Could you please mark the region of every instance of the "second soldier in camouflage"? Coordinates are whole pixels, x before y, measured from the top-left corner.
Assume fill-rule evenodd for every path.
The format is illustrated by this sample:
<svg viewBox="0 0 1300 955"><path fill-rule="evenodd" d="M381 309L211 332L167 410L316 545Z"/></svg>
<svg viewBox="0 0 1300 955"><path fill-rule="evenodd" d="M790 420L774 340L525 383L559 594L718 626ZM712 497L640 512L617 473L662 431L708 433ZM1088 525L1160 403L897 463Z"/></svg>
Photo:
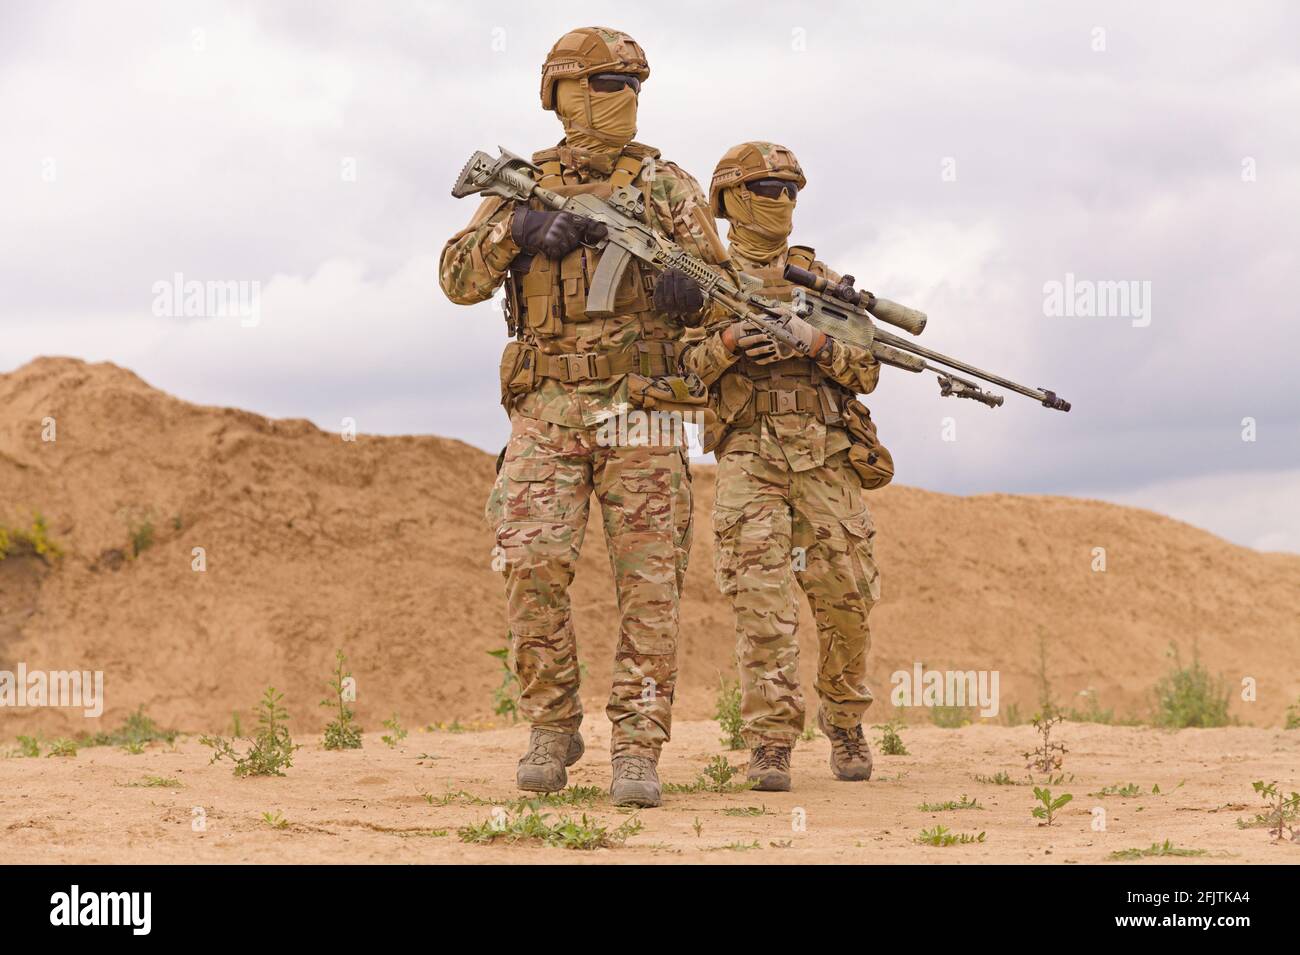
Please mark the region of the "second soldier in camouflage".
<svg viewBox="0 0 1300 955"><path fill-rule="evenodd" d="M752 753L747 777L761 790L789 790L791 750L804 728L806 703L798 678L798 590L807 595L818 630L817 680L818 725L832 742L831 771L842 780L868 780L873 762L860 724L873 697L864 680L870 641L868 614L879 597L879 575L873 556L874 527L864 499L864 487L886 483L892 463L869 467L861 450L852 454L857 435L874 434L868 413L855 396L875 389L881 367L866 349L830 339L800 321L814 358L804 358L776 344L760 330L724 317L697 331L682 358L683 367L710 384L711 405L720 420L705 433L704 449L716 451L718 467L714 515L717 583L735 610L744 738ZM710 210L728 220L731 265L763 282L763 294L789 301L793 290L782 274L789 263L839 282L809 248L788 245L796 196L806 179L792 151L772 143L750 142L731 149L716 167L710 190Z"/></svg>

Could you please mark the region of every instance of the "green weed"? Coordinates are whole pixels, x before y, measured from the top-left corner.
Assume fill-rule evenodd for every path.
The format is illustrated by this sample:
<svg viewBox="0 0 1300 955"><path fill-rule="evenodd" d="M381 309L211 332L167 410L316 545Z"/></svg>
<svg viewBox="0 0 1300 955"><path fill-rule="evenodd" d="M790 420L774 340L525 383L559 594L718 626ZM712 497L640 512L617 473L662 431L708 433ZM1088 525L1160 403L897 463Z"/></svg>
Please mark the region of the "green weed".
<svg viewBox="0 0 1300 955"><path fill-rule="evenodd" d="M330 697L320 701L321 706L333 709L336 713L335 718L328 723L324 732L324 749L331 750L358 749L362 747L362 731L354 719L354 712L347 704L345 699L347 682L353 675L345 666L346 659L342 649L336 649L336 667L332 678L327 685L332 692Z"/></svg>
<svg viewBox="0 0 1300 955"><path fill-rule="evenodd" d="M596 819L589 819L585 812L578 820L565 815L552 823L550 815L531 812L503 822L491 819L479 824L462 827L456 831L461 841L470 844L490 844L497 841L513 844L524 842L538 842L545 846L577 850L591 850L621 846L631 837L640 832L644 825L634 816L613 830Z"/></svg>
<svg viewBox="0 0 1300 955"><path fill-rule="evenodd" d="M953 833L946 826L938 825L931 829L922 829L915 841L924 845L943 847L962 844L984 843L986 839L986 833L982 831L977 834Z"/></svg>
<svg viewBox="0 0 1300 955"><path fill-rule="evenodd" d="M234 763L235 777L260 776L285 776L284 770L291 767L293 752L298 747L293 744L287 725L288 715L281 704L284 695L276 693L273 687L268 687L258 706L258 730L248 751L242 754L235 749L232 741L216 736L200 736L200 743L214 749L210 764L226 757Z"/></svg>
<svg viewBox="0 0 1300 955"><path fill-rule="evenodd" d="M720 678L715 705L714 719L718 722L723 734L720 741L723 746L730 750L738 750L746 748L742 733L743 719L741 714L742 696L738 682Z"/></svg>
<svg viewBox="0 0 1300 955"><path fill-rule="evenodd" d="M1177 645L1171 644L1171 655L1174 661L1173 669L1158 681L1155 688L1157 725L1170 728L1201 727L1218 727L1228 725L1231 720L1228 714L1229 690L1222 678L1213 677L1200 662L1194 643L1192 663L1183 667Z"/></svg>

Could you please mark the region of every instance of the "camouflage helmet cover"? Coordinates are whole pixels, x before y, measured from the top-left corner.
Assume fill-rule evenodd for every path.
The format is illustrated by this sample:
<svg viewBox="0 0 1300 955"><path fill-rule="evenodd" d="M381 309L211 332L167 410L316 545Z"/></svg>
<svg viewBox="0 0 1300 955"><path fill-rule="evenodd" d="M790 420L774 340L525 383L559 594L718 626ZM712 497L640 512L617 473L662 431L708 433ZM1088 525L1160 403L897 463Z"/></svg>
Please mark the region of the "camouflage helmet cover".
<svg viewBox="0 0 1300 955"><path fill-rule="evenodd" d="M586 27L573 30L563 36L552 48L543 64L540 93L543 109L555 110L555 86L558 80L566 78L580 79L601 72L615 72L635 75L641 82L648 78L650 71L644 52L634 39L623 32L602 27Z"/></svg>
<svg viewBox="0 0 1300 955"><path fill-rule="evenodd" d="M710 209L715 216L724 216L721 195L724 189L743 183L763 178L778 178L794 181L801 190L806 184L806 178L793 152L784 146L764 141L753 141L740 144L727 151L715 168L711 182L709 196Z"/></svg>

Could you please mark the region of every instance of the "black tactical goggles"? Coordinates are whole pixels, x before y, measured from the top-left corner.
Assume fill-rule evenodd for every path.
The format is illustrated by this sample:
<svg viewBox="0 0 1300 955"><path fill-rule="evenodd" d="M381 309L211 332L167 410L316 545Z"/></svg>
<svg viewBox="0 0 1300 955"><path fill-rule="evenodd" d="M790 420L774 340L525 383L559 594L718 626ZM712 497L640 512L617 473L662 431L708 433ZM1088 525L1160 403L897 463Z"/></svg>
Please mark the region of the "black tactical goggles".
<svg viewBox="0 0 1300 955"><path fill-rule="evenodd" d="M784 191L792 201L797 197L798 187L796 182L789 180L773 178L764 178L750 181L745 184L749 191L764 198L777 199Z"/></svg>
<svg viewBox="0 0 1300 955"><path fill-rule="evenodd" d="M635 75L615 73L600 73L589 76L589 86L592 91L606 93L619 91L625 87L631 88L634 92L639 94L641 82Z"/></svg>

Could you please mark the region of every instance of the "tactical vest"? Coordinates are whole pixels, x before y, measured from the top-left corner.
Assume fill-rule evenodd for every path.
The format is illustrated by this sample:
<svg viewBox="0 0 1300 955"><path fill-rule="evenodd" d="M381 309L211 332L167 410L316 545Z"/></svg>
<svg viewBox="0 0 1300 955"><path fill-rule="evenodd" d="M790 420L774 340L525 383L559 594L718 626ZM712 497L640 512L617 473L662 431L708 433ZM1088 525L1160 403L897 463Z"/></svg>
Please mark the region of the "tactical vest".
<svg viewBox="0 0 1300 955"><path fill-rule="evenodd" d="M766 364L751 361L742 355L715 384L721 399L720 416L730 428L744 427L753 423L759 414L810 413L829 426L843 425L842 411L845 402L853 395L824 373L815 361L801 356ZM785 279L783 263L756 268L744 268L746 274L762 279L764 295L786 301L791 299L796 286ZM787 252L786 262L807 270L813 270L815 255L813 248L792 245Z"/></svg>
<svg viewBox="0 0 1300 955"><path fill-rule="evenodd" d="M590 285L601 253L580 245L558 261L541 255L520 254L511 265L507 288L507 306L512 327L520 340L538 346L538 375L570 382L600 379L635 370L650 377L673 373L679 331L658 317L653 310L654 273L631 260L617 289L613 318L588 319L585 309ZM581 182L577 170L561 161L568 149L563 146L535 153L532 160L543 170L538 184L563 196L589 194L607 200L616 188L633 184L647 160L658 153L635 142L624 148L608 178ZM618 349L577 352L580 325L604 321L640 324L643 341ZM531 208L546 209L534 199Z"/></svg>

